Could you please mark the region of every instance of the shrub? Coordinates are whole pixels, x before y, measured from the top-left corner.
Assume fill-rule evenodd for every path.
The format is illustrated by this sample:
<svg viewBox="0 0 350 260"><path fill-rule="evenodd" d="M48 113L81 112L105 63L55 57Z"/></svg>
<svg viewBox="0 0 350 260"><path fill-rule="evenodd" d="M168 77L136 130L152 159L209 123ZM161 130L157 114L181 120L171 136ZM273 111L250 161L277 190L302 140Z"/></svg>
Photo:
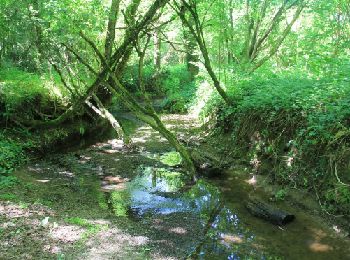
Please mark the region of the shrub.
<svg viewBox="0 0 350 260"><path fill-rule="evenodd" d="M161 91L165 94L166 98L163 103L164 108L168 111L173 112L178 112L182 113L187 111L193 102L195 95L196 89L195 82L192 81L189 73L185 64L170 66L164 69L164 73L162 77L161 84Z"/></svg>
<svg viewBox="0 0 350 260"><path fill-rule="evenodd" d="M11 173L15 168L16 167L24 161L25 157L23 151L22 146L20 145L16 142L5 137L5 135L0 132L0 175L7 175Z"/></svg>
<svg viewBox="0 0 350 260"><path fill-rule="evenodd" d="M4 67L0 69L0 123L5 121L9 118L14 117L19 117L26 119L32 119L36 117L45 117L45 115L51 115L55 113L59 113L61 108L69 102L67 91L62 87L57 76L53 78L46 74L40 75L23 71L13 67Z"/></svg>
<svg viewBox="0 0 350 260"><path fill-rule="evenodd" d="M138 68L138 64L136 63L126 68L122 76L122 80L121 80L124 86L130 91L134 93L138 92L139 90L139 81ZM146 90L149 92L153 93L157 92L157 89L155 89L154 78L155 74L155 70L153 65L151 64L146 64L143 69L143 78Z"/></svg>
<svg viewBox="0 0 350 260"><path fill-rule="evenodd" d="M157 76L153 64L146 64L143 69L144 75L144 82L147 92L154 96L164 96L164 99L160 105L164 110L171 112L186 112L189 108L194 100L196 88L195 86L195 82L191 81L192 80L185 64L167 66L163 68ZM135 64L127 68L123 74L122 83L132 92L139 92L138 66Z"/></svg>
<svg viewBox="0 0 350 260"><path fill-rule="evenodd" d="M213 96L202 112L205 116L210 116L216 120L217 126L226 131L230 131L235 147L239 147L239 152L245 152L253 162L258 161L262 162L260 170L268 172L274 180L286 185L310 188L316 188L323 199L333 204L333 209L345 212L350 212L348 201L349 194L343 191L348 189L335 178L335 173L345 184L350 182L349 170L350 122L350 85L348 80L339 76L335 78L319 78L297 71L274 74L265 72L251 76L242 75L241 79L234 82L234 88L230 89L229 93L235 104L231 107L224 106L220 98Z"/></svg>

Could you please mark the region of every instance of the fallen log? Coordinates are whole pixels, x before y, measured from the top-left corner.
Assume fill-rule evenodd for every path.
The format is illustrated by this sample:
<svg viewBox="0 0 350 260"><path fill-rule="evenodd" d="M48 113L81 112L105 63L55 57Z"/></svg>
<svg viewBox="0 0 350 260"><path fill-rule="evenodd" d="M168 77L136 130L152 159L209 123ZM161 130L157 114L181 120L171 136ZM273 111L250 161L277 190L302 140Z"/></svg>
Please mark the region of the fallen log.
<svg viewBox="0 0 350 260"><path fill-rule="evenodd" d="M273 224L278 225L284 225L294 220L295 216L294 215L287 212L281 210L270 205L255 198L250 198L246 205L247 210L254 216L265 220Z"/></svg>

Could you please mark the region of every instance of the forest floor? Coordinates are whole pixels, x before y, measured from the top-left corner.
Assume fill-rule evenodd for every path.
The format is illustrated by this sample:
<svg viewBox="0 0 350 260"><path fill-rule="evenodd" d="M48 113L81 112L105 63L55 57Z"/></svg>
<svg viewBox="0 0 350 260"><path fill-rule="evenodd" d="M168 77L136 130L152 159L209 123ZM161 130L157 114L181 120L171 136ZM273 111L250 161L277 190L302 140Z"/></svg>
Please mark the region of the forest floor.
<svg viewBox="0 0 350 260"><path fill-rule="evenodd" d="M18 184L2 191L0 202L0 259L182 259L189 255L199 247L202 256L206 259L234 259L238 256L255 258L268 257L275 259L309 259L314 256L318 259L350 259L350 242L347 237L347 233L319 218L314 204L306 208L291 202L276 202L279 206L294 213L297 217L296 221L285 227L277 227L253 217L246 212L243 202L252 191L268 199L269 195L247 180L250 176L248 169L235 164L220 178L212 180L201 180L191 187L186 184L188 177L182 172L176 155L171 147L158 133L127 116L128 120L135 123L135 131L132 136L132 146L126 148L122 142L113 138L102 142L87 141L94 144L86 147L51 155L31 163L16 172ZM200 142L197 119L185 115L167 115L162 117L169 128L183 140L187 140L194 144ZM204 229L219 201L223 201L224 205L212 224L210 230ZM219 142L215 144L210 142L202 145L203 149L223 152ZM308 194L299 194L299 200L307 201Z"/></svg>
<svg viewBox="0 0 350 260"><path fill-rule="evenodd" d="M173 259L185 256L200 238L202 226L200 221L193 212L176 211L170 214L151 214L137 213L138 207L132 213L117 196L128 201L123 192L126 182L135 178L142 168L160 166L159 156L172 150L166 141L148 127L140 126L132 138L133 147L126 148L120 141L113 139L97 143L86 149L78 150L46 157L17 171L15 175L19 181L18 185L5 191L0 202L0 259L51 259L56 255L62 259ZM188 121L173 125L178 132L182 130L189 134L188 127L194 128L189 117ZM179 119L169 116L168 122ZM158 206L155 201L149 208Z"/></svg>

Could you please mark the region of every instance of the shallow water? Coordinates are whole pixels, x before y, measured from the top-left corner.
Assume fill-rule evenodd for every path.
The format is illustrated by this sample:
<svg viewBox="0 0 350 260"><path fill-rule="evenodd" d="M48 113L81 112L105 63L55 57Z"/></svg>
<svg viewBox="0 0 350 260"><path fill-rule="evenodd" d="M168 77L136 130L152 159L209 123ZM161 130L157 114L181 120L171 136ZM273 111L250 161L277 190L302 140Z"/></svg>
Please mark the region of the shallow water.
<svg viewBox="0 0 350 260"><path fill-rule="evenodd" d="M130 183L130 208L142 217L143 214L169 214L175 212L195 212L204 227L207 223L216 206L221 203L220 209L216 214L202 241L198 241L199 248L194 247L193 250L198 252L192 255L202 259L301 259L350 259L349 242L336 237L334 233L323 226L316 219L300 210L282 202L278 206L296 215L296 220L290 224L281 227L273 225L250 215L245 208L244 203L249 193L253 191L255 196L267 197L262 191L255 190L245 182L247 175L233 171L227 174L225 179L209 180L201 180L184 192L181 180L175 183L178 185L174 185L174 177L169 180L168 175L156 174L156 177L150 173L153 169L147 168ZM181 175L174 174L181 179Z"/></svg>
<svg viewBox="0 0 350 260"><path fill-rule="evenodd" d="M127 219L131 221L125 231L134 226L141 226L146 230L150 229L150 221L170 221L172 226L173 237L160 246L149 249L155 253L148 255L152 258L160 252L165 254L171 251L166 246L173 244L171 257L180 258L187 256L202 259L350 259L350 244L348 239L339 237L319 219L285 202L279 202L277 206L296 215L296 221L282 227L276 226L250 215L245 208L245 201L251 193L268 200L268 195L246 182L249 175L239 170L230 170L218 179L201 179L194 184L188 185L189 179L179 166L178 158L161 138L145 127L141 130L155 141L147 146L147 142L137 135L139 148L135 150L125 149L118 140L110 140L73 152L63 153L28 166L15 173L18 178L29 185L29 189L17 192L17 197L30 203L41 203L67 215L89 219ZM154 244L167 241L167 233L162 240L157 235L147 233L149 237L153 236ZM178 245L181 236L181 253ZM164 231L155 225L159 232Z"/></svg>
<svg viewBox="0 0 350 260"><path fill-rule="evenodd" d="M203 179L191 186L186 185L187 177L178 169L171 167L139 166L134 177L126 182L122 188L118 187L107 192L100 189L103 185L100 177L88 174L82 175L79 171L90 168L85 165L80 169L76 168L75 177L70 177L69 171L61 171L57 174L66 176L59 179L50 171L50 167L46 168L39 164L36 169L41 168L40 173L32 166L17 173L18 178L40 181L50 189L50 185L46 181L51 181L53 186L66 182L66 178L73 180L67 189L60 192L52 191L49 195L45 192L41 195L44 203L50 202L54 208L56 203L65 200L57 209L64 209L74 215L74 208L79 204L79 216L83 212L92 216L106 217L112 215L116 217L126 217L134 221L140 221L144 218L155 218L160 215L170 215L176 213L184 213L195 214L200 222L205 232L195 245L191 245L188 254L194 258L207 259L350 259L349 248L349 242L343 239L338 238L316 221L312 217L297 209L282 203L278 206L295 214L296 220L284 227L276 226L251 216L244 207L244 202L251 191L264 198L263 192L255 190L245 182L245 174L233 171L227 174L224 179L208 180ZM84 197L83 204L75 198ZM209 230L205 229L209 222ZM215 211L219 204L219 211ZM74 192L66 192L70 189Z"/></svg>

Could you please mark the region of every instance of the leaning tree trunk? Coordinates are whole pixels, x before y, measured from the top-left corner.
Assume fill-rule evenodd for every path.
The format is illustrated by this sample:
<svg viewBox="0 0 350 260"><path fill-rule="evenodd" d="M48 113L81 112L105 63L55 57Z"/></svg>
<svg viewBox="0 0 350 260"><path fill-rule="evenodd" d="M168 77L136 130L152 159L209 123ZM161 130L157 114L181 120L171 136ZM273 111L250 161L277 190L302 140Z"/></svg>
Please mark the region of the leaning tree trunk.
<svg viewBox="0 0 350 260"><path fill-rule="evenodd" d="M185 167L194 179L196 174L196 169L192 161L191 156L187 150L177 139L174 134L169 131L164 125L156 113L140 106L137 102L124 87L119 81L116 77L113 77L113 85L110 85L110 90L117 96L122 100L126 107L130 109L138 119L144 122L160 133L180 154L184 162Z"/></svg>
<svg viewBox="0 0 350 260"><path fill-rule="evenodd" d="M97 114L101 117L107 120L117 133L118 137L122 139L125 144L129 144L130 140L128 136L124 131L121 125L120 124L110 112L105 108L103 104L95 94L92 95L93 99L96 103L97 107L89 101L86 101L86 104Z"/></svg>
<svg viewBox="0 0 350 260"><path fill-rule="evenodd" d="M185 24L195 39L198 45L203 57L204 61L204 65L207 71L213 82L215 88L227 105L231 105L233 103L229 97L226 92L221 85L219 80L216 75L212 66L208 51L204 37L204 34L202 25L196 9L195 3L191 1L190 4L184 0L181 0L182 6L177 5L175 1L174 4L176 5L175 10L184 24ZM190 13L191 21L186 17L184 9Z"/></svg>
<svg viewBox="0 0 350 260"><path fill-rule="evenodd" d="M139 57L138 72L139 82L139 86L140 90L144 97L147 105L144 115L140 115L140 112L135 114L140 116L138 118L147 123L154 129L158 131L180 154L184 162L185 167L189 172L194 179L195 177L196 169L190 154L187 149L183 146L172 132L168 130L161 120L157 114L154 109L151 101L145 88L143 76L143 70L145 53L150 39L148 36L145 46L141 49L140 45L138 40L136 44L136 49L138 53Z"/></svg>

